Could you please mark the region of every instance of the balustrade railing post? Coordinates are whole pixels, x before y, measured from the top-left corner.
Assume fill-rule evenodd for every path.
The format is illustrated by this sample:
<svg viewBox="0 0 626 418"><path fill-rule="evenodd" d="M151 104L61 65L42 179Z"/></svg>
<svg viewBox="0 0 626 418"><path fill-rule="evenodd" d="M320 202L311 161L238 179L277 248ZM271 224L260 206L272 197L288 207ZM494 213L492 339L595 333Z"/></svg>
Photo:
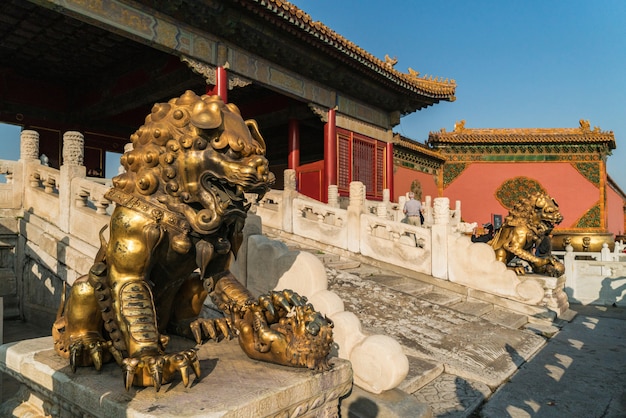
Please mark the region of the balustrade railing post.
<svg viewBox="0 0 626 418"><path fill-rule="evenodd" d="M431 196L427 196L425 197L424 206L424 216L425 222L423 223L427 226L433 225L434 221L433 215L432 198Z"/></svg>
<svg viewBox="0 0 626 418"><path fill-rule="evenodd" d="M432 240L432 274L434 277L447 280L448 278L448 239L450 218L449 199L446 197L435 198L433 208L434 222L431 228Z"/></svg>
<svg viewBox="0 0 626 418"><path fill-rule="evenodd" d="M364 211L365 197L365 188L363 182L351 182L349 190L349 203L347 213L347 224L348 250L356 253L360 253L360 235L361 227L360 222L361 216Z"/></svg>
<svg viewBox="0 0 626 418"><path fill-rule="evenodd" d="M609 261L613 261L613 257L609 248L608 247L608 242L607 244L606 242L602 244L602 248L600 254L600 260L603 261L607 262ZM612 272L611 273L611 268L607 267L603 265L601 269L602 271L602 275L606 276L610 276Z"/></svg>
<svg viewBox="0 0 626 418"><path fill-rule="evenodd" d="M20 160L39 160L39 133L33 130L23 130L20 135Z"/></svg>
<svg viewBox="0 0 626 418"><path fill-rule="evenodd" d="M566 251L563 260L564 265L565 269L564 275L566 279L566 288L569 288L568 296L570 298L576 298L577 280L577 276L575 256L572 245L567 245L565 249Z"/></svg>
<svg viewBox="0 0 626 418"><path fill-rule="evenodd" d="M280 209L282 214L282 228L285 232L292 233L293 231L293 218L294 214L293 205L294 207L293 200L297 197L296 182L296 171L293 169L286 169L284 172L284 183L283 196Z"/></svg>
<svg viewBox="0 0 626 418"><path fill-rule="evenodd" d="M39 132L32 130L23 130L20 134L20 157L14 171L12 181L13 192L12 193L13 207L17 209L23 206L25 192L27 187L29 187L28 174L28 165L39 161Z"/></svg>
<svg viewBox="0 0 626 418"><path fill-rule="evenodd" d="M397 217L396 221L400 222L404 220L406 216L405 216L404 212L403 212L406 201L408 200L406 195L402 195L398 197L398 206Z"/></svg>
<svg viewBox="0 0 626 418"><path fill-rule="evenodd" d="M335 208L339 208L340 207L339 198L338 186L336 185L329 185L328 188L328 205Z"/></svg>
<svg viewBox="0 0 626 418"><path fill-rule="evenodd" d="M72 190L71 186L73 178L86 178L86 168L83 164L84 160L84 137L82 133L75 131L66 131L63 136L63 152L62 150L63 161L60 170L60 178L57 186L59 191L59 222L58 227L65 232L70 232L71 216L73 205L77 197L72 195Z"/></svg>

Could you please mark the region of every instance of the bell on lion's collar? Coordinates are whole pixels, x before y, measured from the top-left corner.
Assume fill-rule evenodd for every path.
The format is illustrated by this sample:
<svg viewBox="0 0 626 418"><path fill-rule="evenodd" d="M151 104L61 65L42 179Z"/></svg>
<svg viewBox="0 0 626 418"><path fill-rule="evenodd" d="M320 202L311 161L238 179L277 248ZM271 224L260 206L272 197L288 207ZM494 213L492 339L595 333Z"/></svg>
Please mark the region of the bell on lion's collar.
<svg viewBox="0 0 626 418"><path fill-rule="evenodd" d="M171 241L171 246L173 250L180 254L184 254L188 253L191 248L191 242L189 238L186 234L181 233L174 236Z"/></svg>

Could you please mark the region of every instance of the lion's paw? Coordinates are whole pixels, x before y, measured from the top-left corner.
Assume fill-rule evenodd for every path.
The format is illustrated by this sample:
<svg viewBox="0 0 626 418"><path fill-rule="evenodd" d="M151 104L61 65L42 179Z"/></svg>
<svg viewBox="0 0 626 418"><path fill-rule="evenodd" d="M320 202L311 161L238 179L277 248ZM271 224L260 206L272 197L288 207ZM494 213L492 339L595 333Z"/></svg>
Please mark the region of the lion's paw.
<svg viewBox="0 0 626 418"><path fill-rule="evenodd" d="M93 366L97 371L101 370L103 364L109 361L112 355L120 365L122 361L122 355L113 345L112 341L106 341L99 336L85 335L87 336L76 337L72 338L72 342L68 348L71 371L75 372L77 367L82 366Z"/></svg>
<svg viewBox="0 0 626 418"><path fill-rule="evenodd" d="M131 385L142 386L154 386L157 392L160 390L162 384L170 382L176 373L180 372L184 386L188 387L190 383L189 376L191 371L196 377L200 377L200 366L196 351L191 349L173 354L144 355L139 358L126 358L123 360L124 380L126 390L130 389Z"/></svg>

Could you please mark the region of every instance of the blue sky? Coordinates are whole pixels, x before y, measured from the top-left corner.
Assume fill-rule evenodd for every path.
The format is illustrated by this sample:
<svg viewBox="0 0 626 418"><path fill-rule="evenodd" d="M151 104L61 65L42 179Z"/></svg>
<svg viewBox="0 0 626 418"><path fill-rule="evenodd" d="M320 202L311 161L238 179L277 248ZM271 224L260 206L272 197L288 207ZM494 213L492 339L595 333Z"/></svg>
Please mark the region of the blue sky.
<svg viewBox="0 0 626 418"><path fill-rule="evenodd" d="M409 66L420 73L457 80L457 100L452 103L444 102L402 118L395 131L423 143L430 132L445 128L452 131L455 121L465 120L467 128L577 128L580 119L588 119L591 125L615 133L617 148L608 159L608 173L626 192L626 76L626 0L524 0L445 0L428 2L413 0L368 1L364 0L293 0L294 4L338 33L381 59L387 54L398 59L395 69L406 72ZM8 139L0 128L0 159L19 159L19 140Z"/></svg>
<svg viewBox="0 0 626 418"><path fill-rule="evenodd" d="M344 37L381 59L387 54L398 59L396 70L408 73L408 66L420 73L457 80L456 102L444 102L402 118L395 131L423 143L430 132L445 128L452 131L455 121L466 120L466 128L578 128L580 119L589 120L591 126L614 132L617 146L607 164L609 174L626 192L626 0L523 0L448 0L432 1L402 0L376 1L354 0L292 0L294 4Z"/></svg>

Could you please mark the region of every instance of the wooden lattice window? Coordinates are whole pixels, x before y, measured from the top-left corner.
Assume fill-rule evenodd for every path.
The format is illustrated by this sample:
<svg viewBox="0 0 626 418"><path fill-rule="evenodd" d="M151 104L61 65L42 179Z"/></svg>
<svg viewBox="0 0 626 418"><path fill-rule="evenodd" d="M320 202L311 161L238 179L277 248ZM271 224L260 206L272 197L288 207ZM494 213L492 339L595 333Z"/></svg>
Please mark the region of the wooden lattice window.
<svg viewBox="0 0 626 418"><path fill-rule="evenodd" d="M372 138L342 129L337 129L338 149L338 184L339 192L343 195L349 194L349 184L353 181L361 181L366 187L367 197L371 199L382 199L382 192L384 187L385 177L385 158L386 150L385 143Z"/></svg>
<svg viewBox="0 0 626 418"><path fill-rule="evenodd" d="M338 140L338 175L337 179L338 185L338 189L341 191L349 190L349 186L351 179L351 137L350 133L341 131L337 134Z"/></svg>

